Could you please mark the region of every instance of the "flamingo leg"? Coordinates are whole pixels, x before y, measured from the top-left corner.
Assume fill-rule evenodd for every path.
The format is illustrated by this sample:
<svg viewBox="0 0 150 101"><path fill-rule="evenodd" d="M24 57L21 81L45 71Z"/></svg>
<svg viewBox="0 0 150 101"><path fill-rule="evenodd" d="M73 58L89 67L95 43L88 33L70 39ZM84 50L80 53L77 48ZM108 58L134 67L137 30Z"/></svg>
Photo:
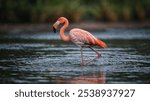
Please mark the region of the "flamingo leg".
<svg viewBox="0 0 150 101"><path fill-rule="evenodd" d="M82 47L80 47L81 57L82 58L81 65L85 65L84 64L83 54Z"/></svg>
<svg viewBox="0 0 150 101"><path fill-rule="evenodd" d="M93 59L88 61L86 64L88 64L93 61L94 61L101 56L101 54L93 48L92 47L88 47L97 54L97 56L93 58Z"/></svg>

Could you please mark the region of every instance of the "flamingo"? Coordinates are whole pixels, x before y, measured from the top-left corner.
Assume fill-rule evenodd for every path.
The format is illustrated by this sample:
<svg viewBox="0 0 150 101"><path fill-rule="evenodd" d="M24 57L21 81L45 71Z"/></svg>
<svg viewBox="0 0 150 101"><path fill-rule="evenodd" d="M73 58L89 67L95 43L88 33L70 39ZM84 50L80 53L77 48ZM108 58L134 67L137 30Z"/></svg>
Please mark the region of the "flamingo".
<svg viewBox="0 0 150 101"><path fill-rule="evenodd" d="M106 42L105 44L102 40L100 40L98 39L89 32L85 30L77 28L74 28L70 30L69 34L65 35L64 32L68 26L69 24L69 20L68 22L67 18L63 17L60 17L53 25L53 30L56 34L56 30L58 27L58 25L63 24L64 24L60 29L60 37L63 41L68 42L72 41L74 43L80 48L81 56L82 60L81 58L81 65L89 64L90 62L95 60L101 56L101 54L93 48L92 47L92 46L96 46L96 45L103 48L107 48ZM91 60L87 60L89 61L86 63L84 62L82 49L83 47L87 47L89 48L97 54L98 55Z"/></svg>

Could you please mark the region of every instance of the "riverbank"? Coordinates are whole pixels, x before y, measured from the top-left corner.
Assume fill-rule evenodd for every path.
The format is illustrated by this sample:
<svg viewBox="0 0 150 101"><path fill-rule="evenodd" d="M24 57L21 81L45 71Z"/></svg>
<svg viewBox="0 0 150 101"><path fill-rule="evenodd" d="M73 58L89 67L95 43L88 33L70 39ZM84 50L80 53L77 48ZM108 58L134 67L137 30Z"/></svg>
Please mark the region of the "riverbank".
<svg viewBox="0 0 150 101"><path fill-rule="evenodd" d="M120 22L112 23L108 23L100 22L102 23L94 22L86 22L76 23L70 24L70 25L67 30L68 31L73 28L80 28L90 31L98 31L114 28L114 29L121 28L150 28L150 21L146 21L148 22L139 22L141 23L135 22ZM52 31L52 25L54 24L0 24L0 32L43 32Z"/></svg>

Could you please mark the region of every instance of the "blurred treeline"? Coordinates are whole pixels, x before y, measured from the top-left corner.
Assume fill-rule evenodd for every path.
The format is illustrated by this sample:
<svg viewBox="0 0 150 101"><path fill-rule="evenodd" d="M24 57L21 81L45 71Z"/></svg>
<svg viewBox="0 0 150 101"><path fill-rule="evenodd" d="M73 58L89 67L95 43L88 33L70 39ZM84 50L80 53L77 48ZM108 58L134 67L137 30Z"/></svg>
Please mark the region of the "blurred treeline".
<svg viewBox="0 0 150 101"><path fill-rule="evenodd" d="M115 22L120 21L146 21L150 19L150 0L0 0L0 23L40 23L51 22L57 19L58 17L63 16L67 17L70 21L75 22L77 22L81 20L104 21L111 21Z"/></svg>

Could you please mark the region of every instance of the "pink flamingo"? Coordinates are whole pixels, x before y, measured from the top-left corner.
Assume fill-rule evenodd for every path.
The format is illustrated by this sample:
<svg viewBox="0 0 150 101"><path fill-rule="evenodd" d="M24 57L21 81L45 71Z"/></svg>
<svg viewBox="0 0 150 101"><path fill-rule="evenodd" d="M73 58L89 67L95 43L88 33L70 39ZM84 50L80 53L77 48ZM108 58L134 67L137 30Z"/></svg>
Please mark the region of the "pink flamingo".
<svg viewBox="0 0 150 101"><path fill-rule="evenodd" d="M101 56L102 55L90 46L95 46L95 45L99 46L103 48L106 48L107 46L104 42L98 39L90 33L89 32L78 28L74 28L70 31L68 35L65 35L64 32L66 28L67 28L69 24L68 20L64 17L60 17L54 24L53 26L53 30L56 34L56 29L57 29L59 24L65 24L61 27L60 32L60 36L63 41L67 42L71 41L77 45L80 49L81 53L81 59L82 57L81 64L82 65L84 65L84 62L82 49L83 47L87 47L89 48L97 54L97 56L90 61L90 60L85 64L89 64L90 62L95 60Z"/></svg>

